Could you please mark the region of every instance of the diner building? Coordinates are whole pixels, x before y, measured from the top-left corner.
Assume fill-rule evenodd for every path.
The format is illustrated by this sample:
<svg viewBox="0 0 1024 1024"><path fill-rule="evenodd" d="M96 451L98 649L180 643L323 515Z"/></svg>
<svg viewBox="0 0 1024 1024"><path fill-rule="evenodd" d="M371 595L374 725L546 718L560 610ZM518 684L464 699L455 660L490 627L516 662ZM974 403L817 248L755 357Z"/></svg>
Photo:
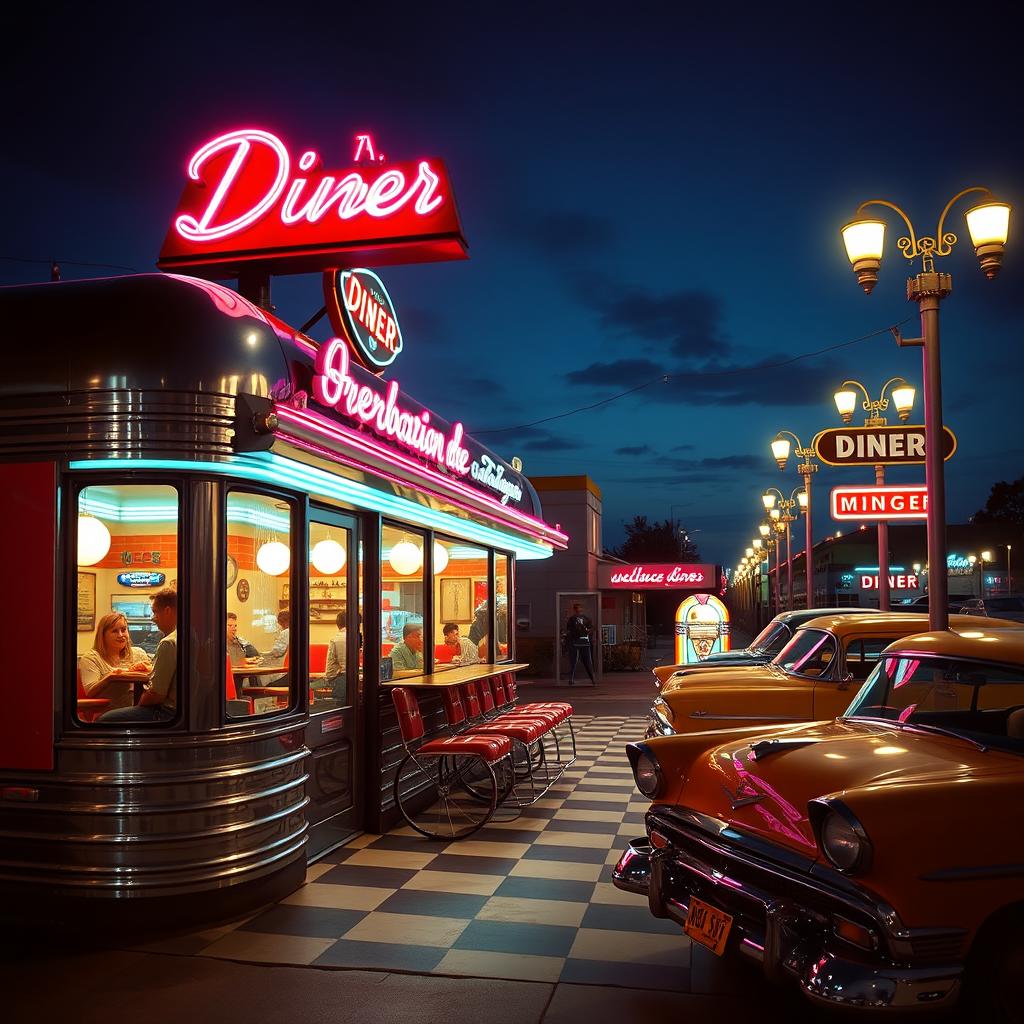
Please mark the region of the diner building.
<svg viewBox="0 0 1024 1024"><path fill-rule="evenodd" d="M5 674L8 712L0 725L0 905L5 913L97 920L142 906L168 920L202 913L214 891L219 912L265 903L302 884L307 863L362 831L385 832L397 819L394 772L404 752L389 689L398 682L416 688L427 737L446 727L437 679L468 681L510 673L519 667L510 612L517 600L517 566L566 548L570 538L545 520L537 490L512 465L405 392L391 366L404 345L396 311L377 273L352 266L466 257L448 178L439 161L354 167L346 179L366 178L361 207L329 222L284 218L270 202L228 221L253 195L240 176L261 171L257 158L289 167L284 143L264 131L223 135L198 151L160 265L168 272L0 289L5 349L17 353L0 383L0 478L11 550L0 566L0 586L21 611ZM321 269L334 338L320 343L270 312L270 275Z"/></svg>

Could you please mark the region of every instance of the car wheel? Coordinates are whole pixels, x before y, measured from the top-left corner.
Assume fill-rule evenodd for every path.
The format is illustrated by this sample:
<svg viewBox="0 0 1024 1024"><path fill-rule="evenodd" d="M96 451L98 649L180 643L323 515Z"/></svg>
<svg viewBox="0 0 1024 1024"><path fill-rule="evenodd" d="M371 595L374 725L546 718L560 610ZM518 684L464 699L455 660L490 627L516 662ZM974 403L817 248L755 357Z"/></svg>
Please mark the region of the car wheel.
<svg viewBox="0 0 1024 1024"><path fill-rule="evenodd" d="M1011 920L1002 922L985 936L972 955L967 984L968 1001L973 1011L972 1020L983 1020L992 1024L1024 1024L1024 1002L1021 998L1020 980L1024 975L1024 915L1017 915Z"/></svg>

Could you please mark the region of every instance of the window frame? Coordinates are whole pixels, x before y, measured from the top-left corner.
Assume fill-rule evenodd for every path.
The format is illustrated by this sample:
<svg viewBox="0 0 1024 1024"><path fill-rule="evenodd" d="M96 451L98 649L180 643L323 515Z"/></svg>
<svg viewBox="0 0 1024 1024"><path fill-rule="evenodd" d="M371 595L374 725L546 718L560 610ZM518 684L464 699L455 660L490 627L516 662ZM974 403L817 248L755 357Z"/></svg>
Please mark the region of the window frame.
<svg viewBox="0 0 1024 1024"><path fill-rule="evenodd" d="M64 597L64 659L57 662L68 666L62 692L71 694L66 700L65 726L88 730L105 729L119 732L133 728L180 730L187 724L187 696L182 667L187 663L188 630L182 628L188 603L188 580L182 570L188 554L184 542L189 511L190 478L181 474L126 469L120 473L87 470L64 474L69 497L62 516L66 553L63 563L65 572ZM94 570L93 566L81 567L78 563L78 536L77 525L82 492L94 487L129 487L133 486L169 486L175 491L177 502L176 536L177 554L178 633L176 674L177 684L175 716L167 722L145 721L120 723L86 722L79 717L77 707L78 695L77 572ZM153 594L139 595L151 600ZM75 630L69 629L72 622L76 624ZM74 678L70 672L72 665L75 669ZM96 620L101 616L97 606Z"/></svg>
<svg viewBox="0 0 1024 1024"><path fill-rule="evenodd" d="M220 567L227 570L229 524L227 514L230 496L236 493L268 498L288 505L290 524L289 544L290 560L288 574L289 610L293 610L298 600L303 608L308 607L308 578L304 581L298 570L299 564L308 559L308 517L307 513L308 497L229 477L225 481L220 500L219 519L222 528L222 541L219 547ZM218 631L219 647L226 654L218 673L219 685L220 718L222 726L234 726L280 718L286 715L306 710L308 698L297 683L300 659L308 665L308 654L303 658L290 656L287 670L289 697L287 705L263 713L234 716L228 714L226 684L227 675L226 634L227 610L227 587L221 595ZM296 615L292 614L289 629L289 653L300 652L308 645L308 623L299 623ZM296 550L301 536L301 551Z"/></svg>

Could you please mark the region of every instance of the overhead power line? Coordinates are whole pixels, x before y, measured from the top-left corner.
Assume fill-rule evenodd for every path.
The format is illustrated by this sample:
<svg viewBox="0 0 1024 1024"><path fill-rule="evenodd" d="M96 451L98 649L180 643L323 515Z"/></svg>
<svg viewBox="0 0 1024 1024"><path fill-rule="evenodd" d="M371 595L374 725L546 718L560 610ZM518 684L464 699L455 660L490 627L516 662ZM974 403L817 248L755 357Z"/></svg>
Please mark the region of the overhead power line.
<svg viewBox="0 0 1024 1024"><path fill-rule="evenodd" d="M914 316L909 316L894 324L871 332L860 337L821 348L772 363L761 363L721 370L701 371L658 375L643 383L599 401L527 423L507 427L473 431L474 436L512 432L536 426L589 411L629 396L658 383L671 383L674 378L682 382L697 378L724 377L782 367L816 356L864 342L880 335L886 334L912 320Z"/></svg>

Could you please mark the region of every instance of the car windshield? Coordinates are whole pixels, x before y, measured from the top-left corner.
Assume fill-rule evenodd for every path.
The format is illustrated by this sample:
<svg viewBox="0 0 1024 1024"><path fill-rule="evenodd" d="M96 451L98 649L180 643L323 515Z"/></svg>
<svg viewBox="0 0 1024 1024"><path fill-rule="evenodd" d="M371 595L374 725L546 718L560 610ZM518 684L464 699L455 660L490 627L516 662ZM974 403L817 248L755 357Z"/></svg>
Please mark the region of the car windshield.
<svg viewBox="0 0 1024 1024"><path fill-rule="evenodd" d="M833 663L837 652L836 639L828 631L813 629L801 629L773 660L773 664L781 667L789 674L815 678L825 675Z"/></svg>
<svg viewBox="0 0 1024 1024"><path fill-rule="evenodd" d="M1024 668L957 659L903 655L884 657L858 692L844 718L884 719L908 728L938 729L961 736L971 741L1024 754Z"/></svg>
<svg viewBox="0 0 1024 1024"><path fill-rule="evenodd" d="M773 620L759 633L749 645L749 649L773 654L781 650L792 634L788 627L783 623L777 620Z"/></svg>

